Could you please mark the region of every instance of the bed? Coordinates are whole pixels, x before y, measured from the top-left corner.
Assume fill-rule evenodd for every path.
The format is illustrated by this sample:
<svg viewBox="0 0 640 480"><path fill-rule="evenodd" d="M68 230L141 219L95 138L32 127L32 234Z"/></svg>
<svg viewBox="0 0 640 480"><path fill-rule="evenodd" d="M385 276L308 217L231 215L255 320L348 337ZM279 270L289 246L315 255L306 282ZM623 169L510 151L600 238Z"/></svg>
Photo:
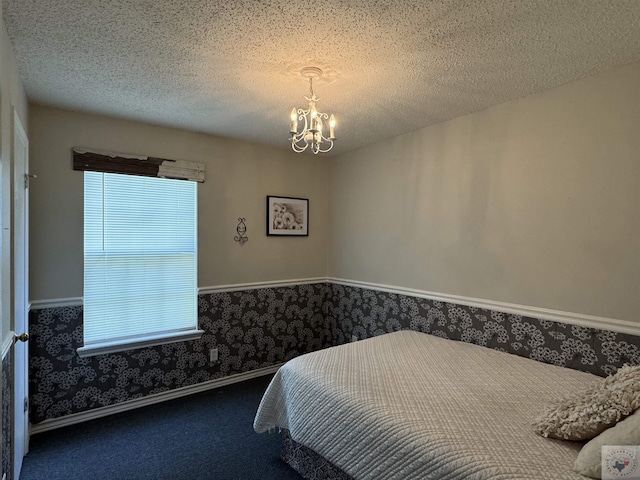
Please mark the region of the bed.
<svg viewBox="0 0 640 480"><path fill-rule="evenodd" d="M592 374L556 366L471 344L449 340L416 331L400 331L300 356L290 361L279 369L265 392L254 421L254 429L259 433L282 429L293 443L325 460L345 477L360 480L455 479L530 480L534 479L585 480L571 469L582 443L545 438L533 432L532 422L550 400L603 380Z"/></svg>

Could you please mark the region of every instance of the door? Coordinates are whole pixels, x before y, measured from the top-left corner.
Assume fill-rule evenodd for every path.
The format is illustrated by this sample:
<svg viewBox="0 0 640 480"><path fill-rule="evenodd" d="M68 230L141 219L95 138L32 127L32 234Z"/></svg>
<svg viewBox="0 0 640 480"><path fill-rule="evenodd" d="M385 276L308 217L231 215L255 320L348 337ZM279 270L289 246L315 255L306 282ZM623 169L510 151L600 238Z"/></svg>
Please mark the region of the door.
<svg viewBox="0 0 640 480"><path fill-rule="evenodd" d="M13 272L14 294L13 314L14 322L13 330L16 334L16 340L14 348L14 374L12 390L14 393L13 460L14 480L19 479L23 459L28 450L29 435L28 430L28 352L26 340L28 339L28 186L30 177L28 175L28 138L14 108L13 115L13 126L12 157L14 168L14 191L13 220L14 233L13 238L13 248L14 268Z"/></svg>

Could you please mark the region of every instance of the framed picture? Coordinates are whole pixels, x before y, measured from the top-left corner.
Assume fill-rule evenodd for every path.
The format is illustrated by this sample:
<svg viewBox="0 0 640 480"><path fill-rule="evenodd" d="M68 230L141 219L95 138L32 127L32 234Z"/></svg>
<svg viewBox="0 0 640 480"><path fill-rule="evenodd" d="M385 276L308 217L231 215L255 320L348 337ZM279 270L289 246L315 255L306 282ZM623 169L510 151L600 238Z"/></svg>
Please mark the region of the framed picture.
<svg viewBox="0 0 640 480"><path fill-rule="evenodd" d="M272 236L308 236L309 218L309 199L274 196L267 196L267 235Z"/></svg>

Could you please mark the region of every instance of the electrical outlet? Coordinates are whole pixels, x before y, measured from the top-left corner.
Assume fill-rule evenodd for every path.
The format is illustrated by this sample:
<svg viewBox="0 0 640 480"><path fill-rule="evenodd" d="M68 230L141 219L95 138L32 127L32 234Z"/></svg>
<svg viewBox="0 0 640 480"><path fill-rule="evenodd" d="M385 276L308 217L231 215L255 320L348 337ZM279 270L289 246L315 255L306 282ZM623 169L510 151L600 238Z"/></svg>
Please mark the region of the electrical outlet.
<svg viewBox="0 0 640 480"><path fill-rule="evenodd" d="M351 338L351 342L355 342L359 340L358 339L357 335L352 335Z"/></svg>
<svg viewBox="0 0 640 480"><path fill-rule="evenodd" d="M210 350L210 362L212 363L218 361L218 350L217 348L213 348L211 349Z"/></svg>

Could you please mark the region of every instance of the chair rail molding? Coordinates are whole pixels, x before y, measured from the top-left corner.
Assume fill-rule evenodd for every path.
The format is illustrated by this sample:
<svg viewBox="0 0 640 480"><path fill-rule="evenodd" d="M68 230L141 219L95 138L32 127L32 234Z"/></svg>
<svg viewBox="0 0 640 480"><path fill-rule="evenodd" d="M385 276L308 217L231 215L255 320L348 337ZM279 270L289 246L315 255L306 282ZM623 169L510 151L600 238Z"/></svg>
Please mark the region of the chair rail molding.
<svg viewBox="0 0 640 480"><path fill-rule="evenodd" d="M433 292L415 289L338 278L328 277L326 281L330 283L410 296L492 310L557 322L591 328L606 330L631 335L640 336L640 323L632 322L625 320L602 317L529 306L463 296Z"/></svg>
<svg viewBox="0 0 640 480"><path fill-rule="evenodd" d="M531 317L585 327L605 330L632 335L640 336L640 322L633 322L626 320L595 316L491 300L389 285L332 277L314 277L309 278L229 284L201 287L197 290L199 295L266 288L275 288L306 284L331 283L336 284L439 301L498 311L506 313ZM82 306L82 297L71 297L67 298L30 301L30 310L74 306Z"/></svg>

